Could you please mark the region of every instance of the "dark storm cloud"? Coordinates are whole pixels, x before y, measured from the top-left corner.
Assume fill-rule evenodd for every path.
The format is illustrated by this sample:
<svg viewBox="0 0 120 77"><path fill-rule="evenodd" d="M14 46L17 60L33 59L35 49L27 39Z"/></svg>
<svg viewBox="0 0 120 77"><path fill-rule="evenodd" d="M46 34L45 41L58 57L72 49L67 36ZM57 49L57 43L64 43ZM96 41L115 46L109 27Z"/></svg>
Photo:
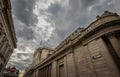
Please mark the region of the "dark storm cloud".
<svg viewBox="0 0 120 77"><path fill-rule="evenodd" d="M119 15L120 11L119 12L120 7L119 6L120 0L103 0L105 1L101 3L101 4L93 6L92 10L95 11L93 10L97 11L98 15L102 13L103 13L103 11L107 10L113 12L117 12Z"/></svg>
<svg viewBox="0 0 120 77"><path fill-rule="evenodd" d="M86 9L90 6L99 2L98 0L77 0L80 1L81 4L83 9L85 9L86 7Z"/></svg>
<svg viewBox="0 0 120 77"><path fill-rule="evenodd" d="M35 0L12 0L13 10L13 12L17 19L24 23L25 24L27 25L25 26L34 26L34 24L37 20L35 15L33 13L33 9L35 4Z"/></svg>
<svg viewBox="0 0 120 77"><path fill-rule="evenodd" d="M35 0L11 0L12 4L12 9L14 21L15 28L16 30L16 34L19 40L19 38L22 38L26 40L32 40L34 37L34 33L32 29L29 27L34 26L35 26L36 21L37 23L37 18L36 17L33 13L34 6L35 4Z"/></svg>
<svg viewBox="0 0 120 77"><path fill-rule="evenodd" d="M57 3L51 3L50 7L48 9L49 12L55 16L58 16L59 12L62 11L62 8L60 3L56 2Z"/></svg>
<svg viewBox="0 0 120 77"><path fill-rule="evenodd" d="M35 37L34 34L33 30L31 28L24 26L25 27L21 30L19 30L19 33L17 30L17 36L23 38L27 40L30 40L34 38Z"/></svg>

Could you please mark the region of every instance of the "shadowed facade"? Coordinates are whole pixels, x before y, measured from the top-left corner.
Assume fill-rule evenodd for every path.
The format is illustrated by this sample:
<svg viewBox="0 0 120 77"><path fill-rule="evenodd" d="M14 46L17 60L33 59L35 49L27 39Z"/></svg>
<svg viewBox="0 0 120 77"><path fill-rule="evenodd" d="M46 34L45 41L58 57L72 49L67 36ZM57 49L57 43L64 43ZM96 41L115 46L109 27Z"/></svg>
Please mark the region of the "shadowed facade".
<svg viewBox="0 0 120 77"><path fill-rule="evenodd" d="M10 0L0 0L0 77L2 77L3 70L4 70L8 61L10 57L13 52L14 48L18 47L16 45L16 43L17 41L15 31L14 29L12 16L11 11L11 7Z"/></svg>

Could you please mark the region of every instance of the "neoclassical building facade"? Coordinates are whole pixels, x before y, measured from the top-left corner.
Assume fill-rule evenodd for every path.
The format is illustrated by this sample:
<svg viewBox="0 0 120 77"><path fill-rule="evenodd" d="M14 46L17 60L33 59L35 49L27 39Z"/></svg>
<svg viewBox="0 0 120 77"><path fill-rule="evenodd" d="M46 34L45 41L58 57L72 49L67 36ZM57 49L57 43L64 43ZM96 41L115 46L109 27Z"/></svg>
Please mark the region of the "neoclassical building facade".
<svg viewBox="0 0 120 77"><path fill-rule="evenodd" d="M42 47L38 48L35 52L33 56L33 60L32 65L34 65L34 66L38 64L44 60L55 52L53 49L46 47L44 47L40 48Z"/></svg>
<svg viewBox="0 0 120 77"><path fill-rule="evenodd" d="M50 56L55 53L55 50L51 48L45 47L40 47L38 48L37 48L35 52L34 51L33 59L32 63L28 65L26 69L24 70L27 71L34 67L38 64L46 59Z"/></svg>
<svg viewBox="0 0 120 77"><path fill-rule="evenodd" d="M13 52L14 48L18 47L16 45L16 43L17 41L15 31L13 24L13 21L11 11L11 7L10 0L0 0L0 77L3 77L1 75L10 57Z"/></svg>
<svg viewBox="0 0 120 77"><path fill-rule="evenodd" d="M95 21L91 23L88 27L84 28L79 28L70 35L63 41L54 49L55 51L53 54L42 61L41 61L32 67L29 70L28 69L24 75L24 77L120 77L120 17L118 14L106 11L100 16L97 16ZM35 58L34 60L36 60Z"/></svg>

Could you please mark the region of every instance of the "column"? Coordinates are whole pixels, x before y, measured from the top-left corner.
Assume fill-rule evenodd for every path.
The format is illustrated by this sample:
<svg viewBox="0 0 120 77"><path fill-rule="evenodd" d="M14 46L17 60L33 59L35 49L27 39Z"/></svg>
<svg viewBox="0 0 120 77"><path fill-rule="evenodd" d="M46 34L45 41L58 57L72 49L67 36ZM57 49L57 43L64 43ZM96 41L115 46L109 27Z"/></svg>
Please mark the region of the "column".
<svg viewBox="0 0 120 77"><path fill-rule="evenodd" d="M45 66L43 69L43 76L45 77Z"/></svg>
<svg viewBox="0 0 120 77"><path fill-rule="evenodd" d="M39 68L36 72L36 77L39 77Z"/></svg>
<svg viewBox="0 0 120 77"><path fill-rule="evenodd" d="M33 77L36 77L36 71L33 72Z"/></svg>
<svg viewBox="0 0 120 77"><path fill-rule="evenodd" d="M99 38L97 41L98 44L101 49L101 53L105 59L108 64L109 69L110 69L113 77L120 77L120 74L118 69L110 53L109 52L108 48L107 47L102 38Z"/></svg>
<svg viewBox="0 0 120 77"><path fill-rule="evenodd" d="M7 57L7 55L9 51L8 52L9 48L7 45L6 50L3 55L6 57Z"/></svg>
<svg viewBox="0 0 120 77"><path fill-rule="evenodd" d="M10 48L6 47L4 52L5 52L3 55L5 59L5 62L7 61L7 56L4 54L8 54L7 53L9 49ZM4 64L5 64L5 63L4 63Z"/></svg>
<svg viewBox="0 0 120 77"><path fill-rule="evenodd" d="M50 65L48 65L48 75L46 76L50 77Z"/></svg>
<svg viewBox="0 0 120 77"><path fill-rule="evenodd" d="M52 68L50 64L49 69L49 77L51 77L51 68Z"/></svg>
<svg viewBox="0 0 120 77"><path fill-rule="evenodd" d="M0 72L2 71L3 65L3 61L1 57L0 59Z"/></svg>
<svg viewBox="0 0 120 77"><path fill-rule="evenodd" d="M39 68L38 77L41 77L41 70Z"/></svg>
<svg viewBox="0 0 120 77"><path fill-rule="evenodd" d="M45 75L43 76L46 77L46 73L47 75L46 71L46 67L43 69L45 69L44 72Z"/></svg>
<svg viewBox="0 0 120 77"><path fill-rule="evenodd" d="M67 57L65 55L64 60L64 65L65 73L65 77L67 77Z"/></svg>
<svg viewBox="0 0 120 77"><path fill-rule="evenodd" d="M5 36L6 35L0 35L0 44L2 42Z"/></svg>
<svg viewBox="0 0 120 77"><path fill-rule="evenodd" d="M49 64L46 68L46 77L48 77L49 72L48 67L49 69Z"/></svg>
<svg viewBox="0 0 120 77"><path fill-rule="evenodd" d="M120 59L120 46L119 41L116 37L115 34L110 34L109 36L108 34L108 39L109 39L114 49L119 57Z"/></svg>
<svg viewBox="0 0 120 77"><path fill-rule="evenodd" d="M7 55L6 53L6 57L8 58L5 58L9 60L9 59L12 53L10 49Z"/></svg>
<svg viewBox="0 0 120 77"><path fill-rule="evenodd" d="M74 61L73 52L70 53L66 55L67 61L66 60L67 64L66 67L67 65L67 76L70 77L77 77L75 65Z"/></svg>
<svg viewBox="0 0 120 77"><path fill-rule="evenodd" d="M52 68L51 73L51 77L56 77L57 75L57 61L56 61L52 63Z"/></svg>
<svg viewBox="0 0 120 77"><path fill-rule="evenodd" d="M2 28L2 24L0 20L0 28Z"/></svg>
<svg viewBox="0 0 120 77"><path fill-rule="evenodd" d="M12 53L10 52L12 51L8 50L9 51L7 55L6 56L6 61L5 62L2 70L4 70L4 69L6 66Z"/></svg>
<svg viewBox="0 0 120 77"><path fill-rule="evenodd" d="M91 77L96 77L95 69L93 65L93 61L91 59L90 51L88 47L89 47L88 43L87 45L81 47L83 47L84 54L85 52L86 59L89 65L88 66L91 72Z"/></svg>
<svg viewBox="0 0 120 77"><path fill-rule="evenodd" d="M42 69L40 69L40 76L38 77L42 77Z"/></svg>
<svg viewBox="0 0 120 77"><path fill-rule="evenodd" d="M12 51L10 50L8 50L8 54L6 56L6 64L7 64L9 60L12 53Z"/></svg>
<svg viewBox="0 0 120 77"><path fill-rule="evenodd" d="M5 42L0 51L2 54L2 56L4 52L7 44L7 42Z"/></svg>
<svg viewBox="0 0 120 77"><path fill-rule="evenodd" d="M41 70L41 77L43 77L43 67Z"/></svg>
<svg viewBox="0 0 120 77"><path fill-rule="evenodd" d="M3 35L0 39L0 52L1 54L1 50L4 44L4 38Z"/></svg>

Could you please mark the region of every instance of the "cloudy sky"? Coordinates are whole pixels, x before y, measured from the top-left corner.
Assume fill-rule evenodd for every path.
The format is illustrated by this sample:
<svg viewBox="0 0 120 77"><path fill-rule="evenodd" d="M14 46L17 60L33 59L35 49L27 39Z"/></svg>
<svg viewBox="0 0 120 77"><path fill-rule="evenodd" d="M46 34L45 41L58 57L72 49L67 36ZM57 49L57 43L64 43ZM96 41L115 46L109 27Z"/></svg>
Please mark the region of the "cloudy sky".
<svg viewBox="0 0 120 77"><path fill-rule="evenodd" d="M15 29L18 42L17 43L17 48L14 52L10 59L8 64L11 65L16 65L18 68L23 69L28 65L26 64L30 64L32 60L32 56L36 48L41 47L39 46L45 46L49 47L54 48L63 40L70 34L79 27L84 27L88 26L91 22L95 20L97 15L100 15L106 10L113 12L118 12L116 13L120 14L120 0L11 0L12 7L12 11Z"/></svg>

